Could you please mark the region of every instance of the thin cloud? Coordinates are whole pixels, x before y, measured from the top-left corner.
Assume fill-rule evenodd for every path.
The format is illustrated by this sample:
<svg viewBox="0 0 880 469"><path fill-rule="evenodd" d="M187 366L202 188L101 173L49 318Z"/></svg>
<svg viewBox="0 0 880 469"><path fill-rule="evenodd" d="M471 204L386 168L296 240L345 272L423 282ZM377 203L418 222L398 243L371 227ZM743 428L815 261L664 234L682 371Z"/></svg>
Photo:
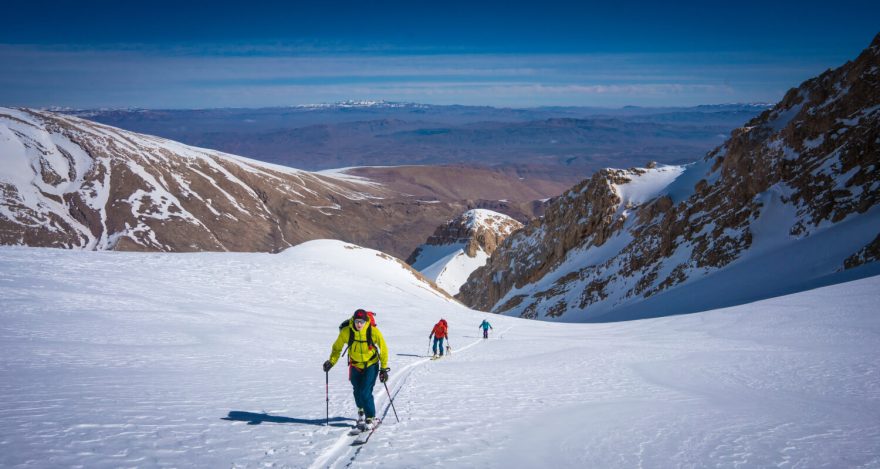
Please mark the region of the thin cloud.
<svg viewBox="0 0 880 469"><path fill-rule="evenodd" d="M315 49L304 55L305 45L252 46L256 53L247 54L248 46L232 46L204 54L195 46L172 50L138 46L98 48L0 45L0 62L5 70L0 76L0 104L21 106L124 107L251 107L363 98L442 103L497 105L507 106L557 104L618 106L626 104L661 105L694 104L727 101L773 101L785 90L828 66L754 57L750 61L740 54L398 54L372 53L340 54Z"/></svg>

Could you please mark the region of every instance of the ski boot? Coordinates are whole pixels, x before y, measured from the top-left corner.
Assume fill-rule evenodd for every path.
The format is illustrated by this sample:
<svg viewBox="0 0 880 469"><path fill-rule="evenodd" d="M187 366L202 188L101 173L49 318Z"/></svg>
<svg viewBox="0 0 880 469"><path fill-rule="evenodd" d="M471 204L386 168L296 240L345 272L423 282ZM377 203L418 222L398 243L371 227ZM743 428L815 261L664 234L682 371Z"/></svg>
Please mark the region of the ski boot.
<svg viewBox="0 0 880 469"><path fill-rule="evenodd" d="M367 418L364 425L364 430L362 431L369 431L375 428L375 427L379 425L380 419L377 417L373 417L371 418Z"/></svg>
<svg viewBox="0 0 880 469"><path fill-rule="evenodd" d="M365 423L366 423L364 411L363 409L358 409L358 416L357 421L355 427L357 429L363 431L365 430Z"/></svg>

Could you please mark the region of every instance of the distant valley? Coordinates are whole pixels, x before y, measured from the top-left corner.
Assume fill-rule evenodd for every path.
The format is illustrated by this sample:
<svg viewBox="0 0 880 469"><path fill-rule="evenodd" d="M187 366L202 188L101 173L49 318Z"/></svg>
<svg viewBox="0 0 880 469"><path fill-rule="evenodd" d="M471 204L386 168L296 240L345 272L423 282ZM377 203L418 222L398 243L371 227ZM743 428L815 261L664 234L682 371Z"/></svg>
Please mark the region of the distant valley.
<svg viewBox="0 0 880 469"><path fill-rule="evenodd" d="M327 105L247 109L167 110L68 110L64 112L123 129L162 137L199 147L207 148L310 171L356 166L437 165L490 166L526 179L551 180L570 186L604 168L642 166L651 161L667 164L680 164L697 160L724 141L732 130L770 107L762 104L737 104L680 108L650 108L630 107L619 109L560 107L513 109L471 106L438 106L409 103L350 102Z"/></svg>

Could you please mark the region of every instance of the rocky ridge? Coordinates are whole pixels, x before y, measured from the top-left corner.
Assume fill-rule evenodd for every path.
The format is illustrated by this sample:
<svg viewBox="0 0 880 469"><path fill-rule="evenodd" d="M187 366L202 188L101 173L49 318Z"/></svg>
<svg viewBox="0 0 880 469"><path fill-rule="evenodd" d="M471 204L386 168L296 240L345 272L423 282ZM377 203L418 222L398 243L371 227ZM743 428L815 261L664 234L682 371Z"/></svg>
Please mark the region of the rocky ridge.
<svg viewBox="0 0 880 469"><path fill-rule="evenodd" d="M486 265L473 273L457 297L477 309L532 318L594 320L619 308L709 276L743 259L802 241L860 217L870 217L868 233L841 241L855 244L837 247L850 253L837 261L836 269L849 269L878 260L877 202L880 197L880 36L855 60L812 79L789 91L780 103L732 132L729 140L696 163L677 169L670 167L602 171L571 189L547 208L544 216L505 240ZM652 181L650 190L633 190L646 181Z"/></svg>
<svg viewBox="0 0 880 469"><path fill-rule="evenodd" d="M0 244L67 248L154 251L252 251L275 252L304 241L323 238L339 239L404 257L442 221L467 208L466 204L444 201L424 201L365 179L341 174L319 174L274 165L123 130L71 116L36 110L0 108L0 151L5 165L0 171Z"/></svg>
<svg viewBox="0 0 880 469"><path fill-rule="evenodd" d="M464 244L464 253L469 257L475 257L478 251L482 251L489 255L493 253L497 247L509 235L523 226L521 223L510 217L503 214L483 209L472 209L450 220L438 227L422 246L418 247L407 259L407 263L411 265L415 263L425 246L440 246L456 244Z"/></svg>

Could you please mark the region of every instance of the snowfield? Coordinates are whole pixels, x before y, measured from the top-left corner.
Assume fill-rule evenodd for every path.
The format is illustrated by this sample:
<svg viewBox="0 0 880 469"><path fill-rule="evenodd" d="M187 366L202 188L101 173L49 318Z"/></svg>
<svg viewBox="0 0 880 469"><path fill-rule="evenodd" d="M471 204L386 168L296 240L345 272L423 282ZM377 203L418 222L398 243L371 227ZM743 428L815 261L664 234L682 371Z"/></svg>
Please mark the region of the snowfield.
<svg viewBox="0 0 880 469"><path fill-rule="evenodd" d="M371 250L328 240L308 242L278 254L227 253L159 254L73 251L10 247L0 249L0 467L419 467L880 467L880 314L880 276L703 313L605 324L573 324L530 321L472 311L430 288L394 259ZM358 307L373 310L389 344L391 375L388 385L401 421L397 424L384 387L376 383L377 408L385 421L367 445L354 449L346 433L355 409L344 366L331 369L328 388L321 368L342 321ZM428 361L428 333L440 316L450 323L452 355L438 361ZM485 317L495 326L490 341L479 338L477 326ZM330 426L325 426L325 390L329 389Z"/></svg>
<svg viewBox="0 0 880 469"><path fill-rule="evenodd" d="M472 272L485 264L489 256L484 250L478 249L475 257L469 257L466 253L467 243L454 243L437 246L424 244L420 246L421 252L416 262L411 266L426 277L434 281L442 289L452 295L458 294L462 285L464 285Z"/></svg>

